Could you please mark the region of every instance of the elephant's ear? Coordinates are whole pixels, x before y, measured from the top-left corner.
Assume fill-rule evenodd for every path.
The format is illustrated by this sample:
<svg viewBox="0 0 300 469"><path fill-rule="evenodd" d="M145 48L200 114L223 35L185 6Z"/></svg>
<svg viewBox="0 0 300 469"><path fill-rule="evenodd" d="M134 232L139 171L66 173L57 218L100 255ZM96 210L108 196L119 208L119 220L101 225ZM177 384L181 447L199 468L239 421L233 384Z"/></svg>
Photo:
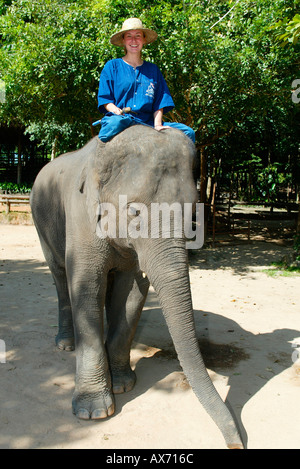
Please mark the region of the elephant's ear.
<svg viewBox="0 0 300 469"><path fill-rule="evenodd" d="M97 216L98 209L99 203L99 178L97 173L87 166L85 166L82 171L79 178L77 187L79 191L85 198L86 206L90 221L96 232Z"/></svg>

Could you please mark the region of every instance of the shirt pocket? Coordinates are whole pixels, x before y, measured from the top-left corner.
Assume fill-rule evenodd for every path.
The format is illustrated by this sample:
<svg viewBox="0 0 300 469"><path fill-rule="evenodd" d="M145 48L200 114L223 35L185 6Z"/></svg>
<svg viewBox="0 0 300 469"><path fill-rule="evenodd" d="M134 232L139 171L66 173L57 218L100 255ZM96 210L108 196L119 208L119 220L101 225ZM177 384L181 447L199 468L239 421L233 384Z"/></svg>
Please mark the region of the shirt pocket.
<svg viewBox="0 0 300 469"><path fill-rule="evenodd" d="M145 103L153 103L154 101L157 89L157 82L153 80L152 79L148 80L143 79L140 85L141 85L141 89L142 99L143 99Z"/></svg>

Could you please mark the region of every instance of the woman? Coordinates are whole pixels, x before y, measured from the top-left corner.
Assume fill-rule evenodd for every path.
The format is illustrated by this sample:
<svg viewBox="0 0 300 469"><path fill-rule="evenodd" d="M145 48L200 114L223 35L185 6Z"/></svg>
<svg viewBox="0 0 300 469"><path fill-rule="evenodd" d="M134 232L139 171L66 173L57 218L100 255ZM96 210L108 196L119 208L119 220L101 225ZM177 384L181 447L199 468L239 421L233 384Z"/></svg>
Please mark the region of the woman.
<svg viewBox="0 0 300 469"><path fill-rule="evenodd" d="M163 115L174 108L174 103L162 74L156 65L142 60L141 52L144 45L154 42L157 38L157 34L152 30L145 28L140 20L136 18L130 18L124 22L121 30L110 38L110 43L125 48L125 57L111 60L104 67L100 77L98 97L98 109L105 115L101 122L99 137L103 142L107 142L115 135L131 125L138 124L149 125L160 131L166 128L176 128L186 133L195 143L195 133L191 128L183 124L173 122L166 125L162 119ZM127 107L131 109L129 113L124 114L123 109Z"/></svg>

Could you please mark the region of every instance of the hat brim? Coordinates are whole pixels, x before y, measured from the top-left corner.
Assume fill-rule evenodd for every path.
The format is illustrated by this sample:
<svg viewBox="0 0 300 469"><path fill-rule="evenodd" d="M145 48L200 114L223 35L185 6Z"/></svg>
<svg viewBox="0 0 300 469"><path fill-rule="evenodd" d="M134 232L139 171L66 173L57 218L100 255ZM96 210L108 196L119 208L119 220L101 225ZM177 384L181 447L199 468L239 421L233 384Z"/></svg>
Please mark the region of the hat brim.
<svg viewBox="0 0 300 469"><path fill-rule="evenodd" d="M124 46L123 39L125 32L138 29L140 28L131 28L129 29L123 30L111 36L110 41L113 45L122 47ZM158 36L156 32L152 30L146 28L142 28L140 29L144 34L146 39L145 44L149 44L153 42L157 39Z"/></svg>

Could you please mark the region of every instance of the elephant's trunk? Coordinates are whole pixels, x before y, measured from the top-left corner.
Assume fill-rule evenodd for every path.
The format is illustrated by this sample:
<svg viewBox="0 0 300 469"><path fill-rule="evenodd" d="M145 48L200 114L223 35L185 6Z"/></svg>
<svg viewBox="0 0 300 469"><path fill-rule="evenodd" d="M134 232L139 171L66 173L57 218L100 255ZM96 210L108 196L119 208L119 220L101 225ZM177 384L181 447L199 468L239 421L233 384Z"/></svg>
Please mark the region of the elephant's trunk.
<svg viewBox="0 0 300 469"><path fill-rule="evenodd" d="M146 256L140 259L141 266L147 274L149 279L158 295L169 330L182 368L193 390L201 403L220 429L229 448L242 448L243 445L235 423L229 410L217 392L208 374L202 358L195 332L194 320L190 288L186 248L182 240L164 239L152 244Z"/></svg>

